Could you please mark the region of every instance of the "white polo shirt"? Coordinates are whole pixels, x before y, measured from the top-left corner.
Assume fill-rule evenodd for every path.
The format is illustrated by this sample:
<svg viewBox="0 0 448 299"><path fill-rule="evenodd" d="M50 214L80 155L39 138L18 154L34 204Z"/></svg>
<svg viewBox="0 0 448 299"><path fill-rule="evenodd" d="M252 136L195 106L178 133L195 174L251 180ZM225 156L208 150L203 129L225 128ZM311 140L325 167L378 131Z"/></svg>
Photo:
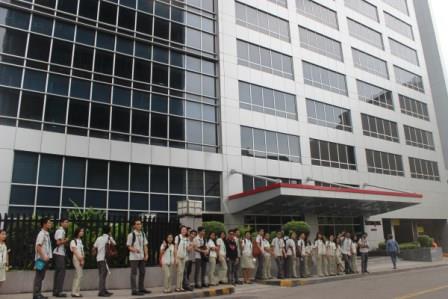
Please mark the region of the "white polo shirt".
<svg viewBox="0 0 448 299"><path fill-rule="evenodd" d="M84 247L81 239L75 239L70 242L70 247L72 252L74 252L75 249L78 250L82 257L84 257ZM73 256L75 256L74 254Z"/></svg>
<svg viewBox="0 0 448 299"><path fill-rule="evenodd" d="M94 246L97 250L97 253L96 258L97 262L104 261L105 261L106 248L106 244L109 244L109 242L115 245L116 245L116 243L112 237L107 234L103 234L103 235L97 238L94 244Z"/></svg>
<svg viewBox="0 0 448 299"><path fill-rule="evenodd" d="M219 255L222 256L226 257L226 246L224 241L220 238L217 240L217 244L219 247Z"/></svg>
<svg viewBox="0 0 448 299"><path fill-rule="evenodd" d="M252 257L253 253L253 246L252 241L248 239L244 239L243 242L243 250L242 255L248 257Z"/></svg>
<svg viewBox="0 0 448 299"><path fill-rule="evenodd" d="M301 251L301 255L304 256L306 253L305 247L306 249L305 241L303 239L299 239L297 242L298 245Z"/></svg>
<svg viewBox="0 0 448 299"><path fill-rule="evenodd" d="M50 259L53 257L50 236L48 232L48 231L42 229L38 234L36 240L35 246L37 247L38 245L42 246L42 248L44 252L48 257ZM39 254L37 250L36 251L35 256L35 260L42 258Z"/></svg>
<svg viewBox="0 0 448 299"><path fill-rule="evenodd" d="M128 233L127 242L127 246L131 246L139 250L139 252L137 253L129 251L129 259L130 261L134 261L143 260L144 258L144 252L145 246L147 246L148 245L148 241L146 235L141 231L139 232L135 230L134 231L129 234ZM135 234L135 241L133 245L133 240Z"/></svg>
<svg viewBox="0 0 448 299"><path fill-rule="evenodd" d="M202 239L199 235L194 238L193 243L196 249L201 249L202 246L204 246L204 242L205 242L203 238ZM201 259L201 253L195 250L195 259Z"/></svg>
<svg viewBox="0 0 448 299"><path fill-rule="evenodd" d="M162 264L165 265L170 265L174 264L175 260L174 259L174 245L172 244L168 245L166 244L162 244L160 249L161 251L164 250L164 253L162 257Z"/></svg>
<svg viewBox="0 0 448 299"><path fill-rule="evenodd" d="M207 244L207 248L208 248L210 253L209 254L210 257L215 258L217 257L216 246L213 240L211 239L209 239Z"/></svg>
<svg viewBox="0 0 448 299"><path fill-rule="evenodd" d="M177 242L178 242L177 247L178 245L177 252L177 257L179 258L186 259L187 257L187 249L190 243L189 239L186 237L179 235Z"/></svg>
<svg viewBox="0 0 448 299"><path fill-rule="evenodd" d="M59 227L56 231L54 237L55 240L64 240L66 235L65 229L61 227ZM57 245L53 252L53 254L58 255L65 256L65 246L66 245L62 244L58 246Z"/></svg>
<svg viewBox="0 0 448 299"><path fill-rule="evenodd" d="M271 246L268 240L264 239L263 238L263 242L262 244L264 251L264 256L269 256L271 255L270 250Z"/></svg>
<svg viewBox="0 0 448 299"><path fill-rule="evenodd" d="M273 250L274 250L274 254L276 257L280 257L283 256L283 250L281 250L285 248L285 243L283 239L281 237L280 239L276 237L275 237L272 242Z"/></svg>
<svg viewBox="0 0 448 299"><path fill-rule="evenodd" d="M256 238L256 242L260 249L262 253L264 253L264 249L262 245L263 239L263 237L262 236L258 234Z"/></svg>

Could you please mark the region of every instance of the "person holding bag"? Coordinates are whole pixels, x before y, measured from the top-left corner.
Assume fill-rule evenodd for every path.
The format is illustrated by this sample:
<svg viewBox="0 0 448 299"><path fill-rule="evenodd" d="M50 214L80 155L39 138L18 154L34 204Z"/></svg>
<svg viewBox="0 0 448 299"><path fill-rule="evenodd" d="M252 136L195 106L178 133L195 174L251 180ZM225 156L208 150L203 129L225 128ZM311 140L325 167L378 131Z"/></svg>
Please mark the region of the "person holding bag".
<svg viewBox="0 0 448 299"><path fill-rule="evenodd" d="M217 279L215 274L216 270L216 265L217 259L218 253L217 255L218 248L216 242L216 233L214 232L210 232L209 237L209 239L207 243L207 247L209 251L209 266L208 281L210 286L215 286L219 283L217 283Z"/></svg>
<svg viewBox="0 0 448 299"><path fill-rule="evenodd" d="M93 251L93 255L96 255L97 264L99 273L99 289L98 297L109 297L113 295L113 293L109 292L106 287L106 282L107 276L110 272L107 260L117 255L116 247L116 243L111 234L111 228L108 224L102 228L103 235L97 238L94 244Z"/></svg>
<svg viewBox="0 0 448 299"><path fill-rule="evenodd" d="M73 265L75 269L75 274L73 279L71 296L75 298L79 298L83 296L80 293L80 288L81 282L83 275L83 269L85 261L84 258L85 256L84 251L84 247L82 242L82 238L84 235L84 228L78 227L74 232L74 239L70 243L70 250L72 253L72 259Z"/></svg>
<svg viewBox="0 0 448 299"><path fill-rule="evenodd" d="M271 259L273 255L273 252L270 243L269 238L270 240L270 234L267 232L265 232L263 241L264 257L263 277L264 280L272 279L271 270L272 262L271 264Z"/></svg>
<svg viewBox="0 0 448 299"><path fill-rule="evenodd" d="M187 229L184 225L181 229L181 233L178 237L178 241L175 245L175 255L177 278L176 283L176 287L175 292L182 292L186 290L183 287L184 272L185 268L185 264L187 257L188 252L192 250L192 246L187 236Z"/></svg>
<svg viewBox="0 0 448 299"><path fill-rule="evenodd" d="M172 293L172 277L174 269L175 261L176 260L174 246L174 239L172 234L168 234L162 244L160 248L160 264L162 268L163 274L163 282L164 288L163 293Z"/></svg>
<svg viewBox="0 0 448 299"><path fill-rule="evenodd" d="M284 259L286 254L285 249L285 244L284 240L282 236L282 232L278 231L276 237L272 240L272 244L275 259L277 267L277 278L279 279L283 279L284 277Z"/></svg>
<svg viewBox="0 0 448 299"><path fill-rule="evenodd" d="M226 239L226 234L224 231L220 232L220 238L218 238L217 243L218 249L218 256L219 266L218 275L219 283L227 284L228 283L228 279L227 270L228 270L227 263L226 258L227 260L227 254L225 241Z"/></svg>
<svg viewBox="0 0 448 299"><path fill-rule="evenodd" d="M53 258L51 242L49 232L53 225L52 221L48 218L42 218L40 222L41 230L38 234L36 239L35 248L35 271L36 269L33 285L33 299L42 299L47 298L42 295L42 283L45 278L45 276L48 266L49 261Z"/></svg>
<svg viewBox="0 0 448 299"><path fill-rule="evenodd" d="M126 244L128 248L129 252L129 259L131 268L130 277L130 282L133 296L139 296L151 293L151 291L145 289L144 285L146 269L146 263L149 257L148 252L148 240L145 233L142 229L142 223L140 219L134 219L131 223L133 230L132 232L128 234ZM136 281L137 279L137 273L139 277L138 286Z"/></svg>

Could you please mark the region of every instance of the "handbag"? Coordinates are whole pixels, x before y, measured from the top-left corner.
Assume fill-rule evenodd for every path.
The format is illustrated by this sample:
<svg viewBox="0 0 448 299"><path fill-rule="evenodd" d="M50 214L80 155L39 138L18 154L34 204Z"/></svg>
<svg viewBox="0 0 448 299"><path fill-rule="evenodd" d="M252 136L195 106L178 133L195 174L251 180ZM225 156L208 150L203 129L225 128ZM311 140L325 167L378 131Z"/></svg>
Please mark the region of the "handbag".
<svg viewBox="0 0 448 299"><path fill-rule="evenodd" d="M37 259L35 262L35 268L37 271L41 271L45 269L46 265L46 262L45 261L41 259Z"/></svg>
<svg viewBox="0 0 448 299"><path fill-rule="evenodd" d="M253 246L252 252L253 256L253 257L257 257L261 255L261 249L259 248L257 243L255 239L252 244Z"/></svg>
<svg viewBox="0 0 448 299"><path fill-rule="evenodd" d="M116 247L111 241L110 243L110 238L109 238L107 243L105 247L105 257L108 258L116 257L118 254L118 252Z"/></svg>

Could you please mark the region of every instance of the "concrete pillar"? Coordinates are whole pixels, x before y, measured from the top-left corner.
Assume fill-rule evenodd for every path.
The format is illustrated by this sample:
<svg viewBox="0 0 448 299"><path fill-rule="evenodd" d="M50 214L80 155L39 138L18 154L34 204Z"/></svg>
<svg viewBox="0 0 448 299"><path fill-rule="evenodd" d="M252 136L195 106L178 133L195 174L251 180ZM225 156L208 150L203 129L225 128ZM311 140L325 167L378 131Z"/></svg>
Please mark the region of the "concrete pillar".
<svg viewBox="0 0 448 299"><path fill-rule="evenodd" d="M318 226L318 218L316 214L305 214L305 222L310 225L310 232L309 237L310 235L311 240L315 240L314 239L319 229Z"/></svg>
<svg viewBox="0 0 448 299"><path fill-rule="evenodd" d="M198 226L202 226L202 221L203 223L202 217L184 216L183 216L179 218L180 224L186 226L186 227L190 227L193 229L197 230Z"/></svg>

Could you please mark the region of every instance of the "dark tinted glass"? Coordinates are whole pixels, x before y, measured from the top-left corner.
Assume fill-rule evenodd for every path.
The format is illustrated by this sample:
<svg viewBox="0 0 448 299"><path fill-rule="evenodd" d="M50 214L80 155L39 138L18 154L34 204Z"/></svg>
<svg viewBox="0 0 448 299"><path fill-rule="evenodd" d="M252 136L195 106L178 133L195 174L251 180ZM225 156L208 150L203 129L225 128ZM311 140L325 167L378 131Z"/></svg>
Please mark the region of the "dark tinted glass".
<svg viewBox="0 0 448 299"><path fill-rule="evenodd" d="M66 39L72 41L74 37L75 26L72 24L67 23L59 21L56 21L54 33L54 36L57 37L64 39Z"/></svg>
<svg viewBox="0 0 448 299"><path fill-rule="evenodd" d="M40 120L42 119L43 106L44 102L44 95L35 93L27 92L23 92L20 110L20 117L29 119Z"/></svg>
<svg viewBox="0 0 448 299"><path fill-rule="evenodd" d="M67 103L66 99L53 96L47 96L45 112L45 121L47 122L51 122L65 124Z"/></svg>
<svg viewBox="0 0 448 299"><path fill-rule="evenodd" d="M48 38L32 34L30 37L29 44L28 53L28 57L31 58L44 61L48 61L50 48L50 44L51 40Z"/></svg>
<svg viewBox="0 0 448 299"><path fill-rule="evenodd" d="M72 206L83 207L84 205L84 190L74 189L64 188L62 194L62 206Z"/></svg>
<svg viewBox="0 0 448 299"><path fill-rule="evenodd" d="M26 44L27 34L23 32L17 30L0 27L0 52L11 54L19 56L24 56Z"/></svg>
<svg viewBox="0 0 448 299"><path fill-rule="evenodd" d="M107 194L105 191L101 191L87 190L86 195L86 208L106 208L107 198Z"/></svg>
<svg viewBox="0 0 448 299"><path fill-rule="evenodd" d="M169 137L171 139L181 140L185 140L185 119L178 117L171 116L170 118L170 122L169 127L170 128Z"/></svg>
<svg viewBox="0 0 448 299"><path fill-rule="evenodd" d="M206 173L205 174L205 195L219 196L220 194L220 174L218 173L208 172Z"/></svg>
<svg viewBox="0 0 448 299"><path fill-rule="evenodd" d="M167 195L151 194L150 199L150 208L151 210L162 211L167 211L168 209L168 197Z"/></svg>
<svg viewBox="0 0 448 299"><path fill-rule="evenodd" d="M85 186L85 161L84 159L72 158L67 158L69 157L65 158L64 173L64 186L83 187Z"/></svg>
<svg viewBox="0 0 448 299"><path fill-rule="evenodd" d="M47 89L47 92L50 93L66 96L67 94L68 96L69 79L68 77L55 75L50 73L49 77Z"/></svg>
<svg viewBox="0 0 448 299"><path fill-rule="evenodd" d="M108 130L109 128L110 110L110 106L106 105L98 104L93 104L91 105L90 126L91 128L95 128L99 129Z"/></svg>
<svg viewBox="0 0 448 299"><path fill-rule="evenodd" d="M115 75L127 78L131 78L132 76L132 58L125 56L117 54L115 60Z"/></svg>
<svg viewBox="0 0 448 299"><path fill-rule="evenodd" d="M109 184L109 189L126 190L128 190L128 176L129 168L127 163L112 162L110 163Z"/></svg>
<svg viewBox="0 0 448 299"><path fill-rule="evenodd" d="M109 208L116 209L128 209L128 193L120 192L109 192Z"/></svg>
<svg viewBox="0 0 448 299"><path fill-rule="evenodd" d="M185 169L175 168L170 168L170 193L186 194L186 171Z"/></svg>
<svg viewBox="0 0 448 299"><path fill-rule="evenodd" d="M20 186L12 185L11 187L10 200L10 204L29 205L34 205L35 195L35 187L24 186ZM19 213L23 212L20 210ZM22 206L20 209L23 209Z"/></svg>
<svg viewBox="0 0 448 299"><path fill-rule="evenodd" d="M152 79L153 84L157 84L165 86L168 86L168 66L153 63L153 81Z"/></svg>
<svg viewBox="0 0 448 299"><path fill-rule="evenodd" d="M42 72L35 71L28 69L27 69L25 73L24 84L24 88L39 91L45 91L46 75L46 73Z"/></svg>
<svg viewBox="0 0 448 299"><path fill-rule="evenodd" d="M6 25L27 30L29 22L30 16L28 13L26 13L19 11L11 9L7 9L2 7L0 7L0 23Z"/></svg>
<svg viewBox="0 0 448 299"><path fill-rule="evenodd" d="M77 8L77 0L59 0L58 3L58 9L69 13L76 14Z"/></svg>
<svg viewBox="0 0 448 299"><path fill-rule="evenodd" d="M103 1L102 1L100 5L100 8L99 21L107 23L113 25L117 24L116 23L117 6L113 4Z"/></svg>
<svg viewBox="0 0 448 299"><path fill-rule="evenodd" d="M31 28L32 31L44 34L49 35L51 36L52 32L53 22L53 20L48 18L42 17L38 15L34 14L33 16Z"/></svg>
<svg viewBox="0 0 448 299"><path fill-rule="evenodd" d="M92 68L93 54L93 49L91 48L78 45L76 45L75 48L74 63L74 67L81 68L87 70L91 70Z"/></svg>
<svg viewBox="0 0 448 299"><path fill-rule="evenodd" d="M118 24L121 28L122 27L132 30L134 29L135 12L133 10L122 7L120 7L119 14Z"/></svg>
<svg viewBox="0 0 448 299"><path fill-rule="evenodd" d="M123 88L119 87L115 86L117 87L114 87L113 96L113 103L119 105L126 106L130 106L130 103L131 91L128 89Z"/></svg>
<svg viewBox="0 0 448 299"><path fill-rule="evenodd" d="M37 167L38 159L38 155L33 153L15 151L14 156L14 161L12 182L16 183L35 184L36 182Z"/></svg>
<svg viewBox="0 0 448 299"><path fill-rule="evenodd" d="M168 168L164 167L152 166L150 170L151 176L151 192L155 192L166 193L168 192Z"/></svg>
<svg viewBox="0 0 448 299"><path fill-rule="evenodd" d="M136 191L148 192L149 176L149 170L148 166L135 164L131 164L131 190Z"/></svg>
<svg viewBox="0 0 448 299"><path fill-rule="evenodd" d="M52 57L51 62L63 65L69 66L71 65L72 51L72 44L66 42L55 40L54 39L53 44Z"/></svg>
<svg viewBox="0 0 448 299"><path fill-rule="evenodd" d="M71 100L70 103L69 111L68 124L73 125L87 127L88 122L89 104L86 102L74 100Z"/></svg>
<svg viewBox="0 0 448 299"><path fill-rule="evenodd" d="M117 131L125 133L129 133L130 110L121 108L113 107L112 110L112 129L113 131Z"/></svg>
<svg viewBox="0 0 448 299"><path fill-rule="evenodd" d="M107 185L107 176L108 164L106 161L94 160L89 160L88 163L88 170L87 187L92 188L97 188L106 189Z"/></svg>
<svg viewBox="0 0 448 299"><path fill-rule="evenodd" d="M98 2L98 0L89 0L87 1L80 1L79 6L79 15L84 17L96 20L97 16Z"/></svg>
<svg viewBox="0 0 448 299"><path fill-rule="evenodd" d="M93 100L102 102L109 103L110 101L111 90L111 86L109 85L102 84L98 83L94 83L93 85L92 98Z"/></svg>
<svg viewBox="0 0 448 299"><path fill-rule="evenodd" d="M149 114L148 112L138 111L134 110L132 114L132 133L142 135L149 136Z"/></svg>
<svg viewBox="0 0 448 299"><path fill-rule="evenodd" d="M151 73L150 75L151 69L151 63L143 60L137 59L135 59L134 76L134 80L142 81L147 82L149 83L151 78Z"/></svg>
<svg viewBox="0 0 448 299"><path fill-rule="evenodd" d="M155 18L154 25L154 36L165 39L168 39L169 37L169 22L158 18Z"/></svg>
<svg viewBox="0 0 448 299"><path fill-rule="evenodd" d="M94 45L95 39L95 31L92 30L84 27L78 26L77 29L76 40L77 42L86 44L90 45Z"/></svg>
<svg viewBox="0 0 448 299"><path fill-rule="evenodd" d="M37 200L37 205L53 206L59 206L60 202L60 188L59 188L38 187Z"/></svg>
<svg viewBox="0 0 448 299"><path fill-rule="evenodd" d="M151 136L153 137L157 137L166 138L167 136L167 116L158 114L152 114L151 119Z"/></svg>
<svg viewBox="0 0 448 299"><path fill-rule="evenodd" d="M146 194L131 193L130 198L130 209L133 210L147 211L149 208L149 202L148 195Z"/></svg>
<svg viewBox="0 0 448 299"><path fill-rule="evenodd" d="M70 95L73 97L77 97L87 99L89 99L90 95L90 82L85 80L81 80L72 78L71 89Z"/></svg>
<svg viewBox="0 0 448 299"><path fill-rule="evenodd" d="M113 60L113 54L110 53L105 51L97 50L95 60L95 72L99 72L107 74L112 74Z"/></svg>
<svg viewBox="0 0 448 299"><path fill-rule="evenodd" d="M19 91L10 89L2 88L0 88L0 115L12 116L13 117L17 116L18 107L19 95Z"/></svg>
<svg viewBox="0 0 448 299"><path fill-rule="evenodd" d="M201 195L205 194L204 193L203 172L199 170L188 170L188 194Z"/></svg>
<svg viewBox="0 0 448 299"><path fill-rule="evenodd" d="M138 12L137 19L137 31L143 33L150 35L152 35L152 18L154 17L145 14L139 13Z"/></svg>
<svg viewBox="0 0 448 299"><path fill-rule="evenodd" d="M2 84L10 86L19 87L20 85L22 73L22 69L20 68L13 67L4 65L0 65L0 84Z"/></svg>
<svg viewBox="0 0 448 299"><path fill-rule="evenodd" d="M58 186L61 185L62 160L62 158L58 156L50 155L41 155L40 161L39 174L39 184L44 185L54 185Z"/></svg>

